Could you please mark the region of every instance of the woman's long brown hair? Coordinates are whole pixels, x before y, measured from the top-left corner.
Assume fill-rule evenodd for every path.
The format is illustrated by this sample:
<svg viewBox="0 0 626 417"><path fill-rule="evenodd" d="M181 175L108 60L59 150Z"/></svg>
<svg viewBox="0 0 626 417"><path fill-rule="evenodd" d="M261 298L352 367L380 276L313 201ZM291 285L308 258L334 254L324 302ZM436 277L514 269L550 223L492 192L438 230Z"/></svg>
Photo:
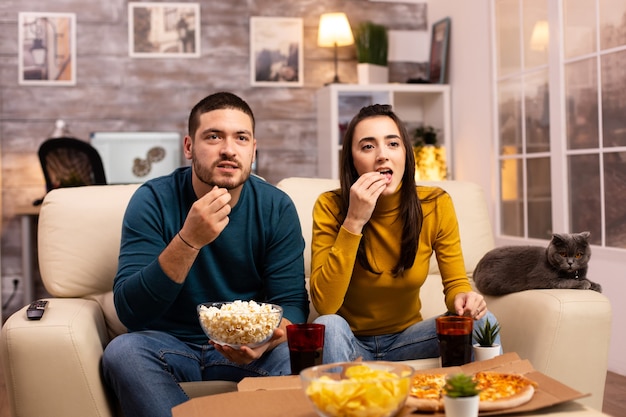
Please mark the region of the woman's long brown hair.
<svg viewBox="0 0 626 417"><path fill-rule="evenodd" d="M341 202L342 202L341 213L346 217L349 204L351 187L359 177L354 164L352 150L353 137L356 126L362 121L368 118L382 116L391 118L397 126L406 152L404 173L402 178L400 206L400 216L399 220L403 222L400 258L392 271L395 276L401 276L405 270L410 269L413 265L418 248L419 236L422 227L423 219L422 208L416 192L415 175L415 159L407 130L404 124L393 111L390 105L375 104L362 108L349 124L345 133L341 157L340 172ZM357 260L362 267L373 273L381 273L372 268L371 264L367 258L365 247L367 236L366 232L368 224L363 227L363 238L360 243L357 254Z"/></svg>

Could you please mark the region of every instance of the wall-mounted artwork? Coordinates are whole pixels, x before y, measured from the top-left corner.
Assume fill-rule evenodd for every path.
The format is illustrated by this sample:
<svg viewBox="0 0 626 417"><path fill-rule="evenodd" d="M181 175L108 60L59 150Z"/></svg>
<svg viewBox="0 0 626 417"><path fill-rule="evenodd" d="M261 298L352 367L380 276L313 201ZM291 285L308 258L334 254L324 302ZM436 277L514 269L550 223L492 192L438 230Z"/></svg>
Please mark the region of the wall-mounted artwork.
<svg viewBox="0 0 626 417"><path fill-rule="evenodd" d="M297 87L303 85L303 22L301 18L250 17L250 39L251 51L250 55L251 77L251 86L290 86Z"/></svg>
<svg viewBox="0 0 626 417"><path fill-rule="evenodd" d="M76 15L72 13L45 13L21 12L18 16L18 47L19 85L44 85L57 86L76 85L76 69L75 65L76 59L76 32L75 27Z"/></svg>
<svg viewBox="0 0 626 417"><path fill-rule="evenodd" d="M450 38L451 18L445 18L436 22L432 25L429 70L429 82L437 84L443 84L447 83L448 65L448 53Z"/></svg>
<svg viewBox="0 0 626 417"><path fill-rule="evenodd" d="M129 38L129 53L131 57L141 58L200 57L200 8L199 3L170 3L130 2L128 6Z"/></svg>

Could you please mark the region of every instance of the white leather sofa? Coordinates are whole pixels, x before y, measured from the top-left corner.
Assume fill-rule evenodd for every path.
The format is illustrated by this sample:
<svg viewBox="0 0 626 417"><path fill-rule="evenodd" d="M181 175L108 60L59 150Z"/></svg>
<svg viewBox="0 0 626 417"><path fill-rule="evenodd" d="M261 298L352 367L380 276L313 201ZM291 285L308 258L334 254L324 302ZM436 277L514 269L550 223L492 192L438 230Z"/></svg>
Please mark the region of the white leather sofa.
<svg viewBox="0 0 626 417"><path fill-rule="evenodd" d="M25 307L11 316L2 328L0 351L11 412L14 417L108 417L122 415L102 383L100 365L103 349L111 339L125 330L115 314L111 290L117 264L122 216L128 201L138 185L108 185L58 189L47 194L41 208L38 241L40 270L45 287L53 296L41 321L27 321ZM601 410L607 366L611 311L608 299L597 292L577 290L532 290L488 299L488 305L502 324L503 350L517 352L522 358L529 359L536 369L590 396L580 401L594 408ZM469 275L478 261L494 244L484 195L480 187L466 182L449 181L436 183L449 192L456 206L467 270ZM314 201L320 193L338 186L335 180L304 178L288 178L278 184L295 202L300 217L307 246L305 250L305 268L308 276L310 263L311 215ZM422 291L424 317L444 313L442 289L436 263L432 262L428 282ZM183 388L192 396L232 389L232 383L186 383ZM438 360L410 361L413 366L423 368L438 366Z"/></svg>

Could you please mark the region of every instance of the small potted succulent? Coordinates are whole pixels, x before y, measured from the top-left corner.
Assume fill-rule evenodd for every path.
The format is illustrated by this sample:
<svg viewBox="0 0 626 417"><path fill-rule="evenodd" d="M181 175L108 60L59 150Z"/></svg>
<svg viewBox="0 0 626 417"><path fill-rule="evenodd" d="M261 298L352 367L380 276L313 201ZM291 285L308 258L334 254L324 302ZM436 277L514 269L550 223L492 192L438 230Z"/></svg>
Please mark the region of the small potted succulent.
<svg viewBox="0 0 626 417"><path fill-rule="evenodd" d="M444 407L446 417L477 417L479 409L479 395L480 391L473 377L461 372L447 377L444 389Z"/></svg>
<svg viewBox="0 0 626 417"><path fill-rule="evenodd" d="M490 359L501 354L501 346L495 342L500 331L500 324L498 323L492 324L487 318L482 326L477 327L474 331L474 339L476 343L473 345L475 361L478 361Z"/></svg>

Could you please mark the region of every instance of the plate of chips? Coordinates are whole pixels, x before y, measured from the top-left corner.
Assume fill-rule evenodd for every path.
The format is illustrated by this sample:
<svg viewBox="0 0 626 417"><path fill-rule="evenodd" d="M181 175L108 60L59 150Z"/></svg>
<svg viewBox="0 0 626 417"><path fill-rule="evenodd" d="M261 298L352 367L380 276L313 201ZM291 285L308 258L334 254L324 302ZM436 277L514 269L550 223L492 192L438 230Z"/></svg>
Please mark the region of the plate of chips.
<svg viewBox="0 0 626 417"><path fill-rule="evenodd" d="M404 405L408 395L412 376L414 371L412 367L399 363L380 361L364 362L345 362L316 366L304 369L300 374L301 381L306 395L312 403L318 414L324 417L390 417L396 414Z"/></svg>

